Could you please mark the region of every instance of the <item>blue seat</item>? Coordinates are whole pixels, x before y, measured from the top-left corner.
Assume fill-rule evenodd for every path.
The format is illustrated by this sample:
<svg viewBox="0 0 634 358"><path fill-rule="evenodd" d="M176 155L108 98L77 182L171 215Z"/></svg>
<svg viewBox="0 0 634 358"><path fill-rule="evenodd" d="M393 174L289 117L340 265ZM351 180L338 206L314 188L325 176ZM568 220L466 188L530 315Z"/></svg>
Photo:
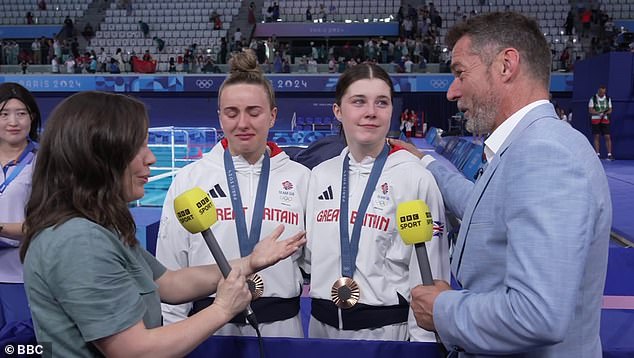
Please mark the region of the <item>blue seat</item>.
<svg viewBox="0 0 634 358"><path fill-rule="evenodd" d="M483 144L474 144L467 158L464 163L461 171L465 176L468 180L475 181L475 178L478 171L484 164L482 161Z"/></svg>

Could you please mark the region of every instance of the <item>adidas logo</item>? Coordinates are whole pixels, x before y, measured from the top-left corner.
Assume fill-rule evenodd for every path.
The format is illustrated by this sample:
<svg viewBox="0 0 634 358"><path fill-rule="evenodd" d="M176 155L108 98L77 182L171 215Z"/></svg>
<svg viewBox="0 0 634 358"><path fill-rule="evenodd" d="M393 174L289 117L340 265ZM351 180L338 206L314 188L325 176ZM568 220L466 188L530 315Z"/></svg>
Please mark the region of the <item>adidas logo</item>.
<svg viewBox="0 0 634 358"><path fill-rule="evenodd" d="M330 186L328 186L327 190L323 191L322 196L321 194L318 198L318 200L333 200L333 194L332 187Z"/></svg>
<svg viewBox="0 0 634 358"><path fill-rule="evenodd" d="M216 198L220 197L223 198L227 197L227 196L223 190L221 188L219 184L216 184L209 192L209 193L212 198Z"/></svg>

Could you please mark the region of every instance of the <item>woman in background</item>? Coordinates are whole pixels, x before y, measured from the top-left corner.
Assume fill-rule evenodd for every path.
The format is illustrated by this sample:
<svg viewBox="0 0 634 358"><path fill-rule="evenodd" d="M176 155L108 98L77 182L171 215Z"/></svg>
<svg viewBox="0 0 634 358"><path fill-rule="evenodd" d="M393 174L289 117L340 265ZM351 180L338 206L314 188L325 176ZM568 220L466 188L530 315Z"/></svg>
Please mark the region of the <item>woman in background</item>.
<svg viewBox="0 0 634 358"><path fill-rule="evenodd" d="M31 190L31 179L33 167L38 149L38 134L41 124L41 115L35 99L29 91L17 83L2 83L0 87L0 164L2 168L2 175L0 179L0 330L5 324L29 319L30 315L23 285L22 265L19 259L19 246L24 238L22 227L25 215L25 206Z"/></svg>

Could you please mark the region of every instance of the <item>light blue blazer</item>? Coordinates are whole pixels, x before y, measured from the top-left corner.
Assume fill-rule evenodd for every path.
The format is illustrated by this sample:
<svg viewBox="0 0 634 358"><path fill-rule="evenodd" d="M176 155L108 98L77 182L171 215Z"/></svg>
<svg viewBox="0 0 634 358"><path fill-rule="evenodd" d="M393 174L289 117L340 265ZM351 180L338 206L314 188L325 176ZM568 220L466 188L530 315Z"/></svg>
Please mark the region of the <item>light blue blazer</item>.
<svg viewBox="0 0 634 358"><path fill-rule="evenodd" d="M452 254L452 272L464 290L442 292L434 304L434 323L447 348L464 351L461 356L504 355L518 357L602 357L602 350L599 333L602 298L606 273L610 230L612 218L611 200L606 177L602 165L585 137L566 123L558 119L551 103L533 108L516 126L479 179L474 184L437 161L429 164L428 168L436 178L447 207L463 221Z"/></svg>

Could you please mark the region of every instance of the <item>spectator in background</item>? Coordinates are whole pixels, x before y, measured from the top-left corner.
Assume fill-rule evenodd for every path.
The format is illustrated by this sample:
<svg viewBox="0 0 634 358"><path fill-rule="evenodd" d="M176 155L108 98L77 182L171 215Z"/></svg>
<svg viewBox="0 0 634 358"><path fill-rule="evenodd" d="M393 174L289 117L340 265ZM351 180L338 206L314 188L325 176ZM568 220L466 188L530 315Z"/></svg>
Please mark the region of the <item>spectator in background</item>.
<svg viewBox="0 0 634 358"><path fill-rule="evenodd" d="M51 60L51 72L54 74L59 74L60 72L60 63L58 57L55 55L54 54Z"/></svg>
<svg viewBox="0 0 634 358"><path fill-rule="evenodd" d="M39 0L38 3L38 9L41 10L47 10L47 4L45 0Z"/></svg>
<svg viewBox="0 0 634 358"><path fill-rule="evenodd" d="M249 5L248 12L248 24L250 25L254 25L256 24L256 20L255 11L256 11L255 4L252 0Z"/></svg>
<svg viewBox="0 0 634 358"><path fill-rule="evenodd" d="M33 18L33 14L29 11L30 12L27 12L25 17L26 19L26 24L33 24L34 22Z"/></svg>
<svg viewBox="0 0 634 358"><path fill-rule="evenodd" d="M172 73L176 72L176 66L174 57L170 57L169 60L169 65L168 72Z"/></svg>
<svg viewBox="0 0 634 358"><path fill-rule="evenodd" d="M280 53L276 53L275 56L273 64L273 69L274 73L282 73L283 71L283 62Z"/></svg>
<svg viewBox="0 0 634 358"><path fill-rule="evenodd" d="M273 22L273 6L269 6L266 11L265 18L265 22L268 23Z"/></svg>
<svg viewBox="0 0 634 358"><path fill-rule="evenodd" d="M217 65L214 62L211 56L207 56L205 60L205 62L201 69L202 73L220 73L221 71Z"/></svg>
<svg viewBox="0 0 634 358"><path fill-rule="evenodd" d="M225 64L226 62L228 51L226 39L227 38L223 37L221 38L220 51L218 61L219 64Z"/></svg>
<svg viewBox="0 0 634 358"><path fill-rule="evenodd" d="M63 23L65 25L63 26L65 37L68 38L72 38L74 35L74 25L72 19L69 17L71 16L66 16L66 17Z"/></svg>
<svg viewBox="0 0 634 358"><path fill-rule="evenodd" d="M73 56L71 55L70 57L69 55L65 62L66 69L66 73L71 74L75 72L76 63Z"/></svg>
<svg viewBox="0 0 634 358"><path fill-rule="evenodd" d="M22 74L26 74L29 64L29 62L27 58L25 57L24 56L21 60L20 64L21 68Z"/></svg>
<svg viewBox="0 0 634 358"><path fill-rule="evenodd" d="M117 74L121 73L119 62L114 57L110 59L109 72L112 74Z"/></svg>
<svg viewBox="0 0 634 358"><path fill-rule="evenodd" d="M100 47L100 52L98 55L97 59L99 67L99 72L106 72L107 68L108 56L105 51L103 47L101 49Z"/></svg>
<svg viewBox="0 0 634 358"><path fill-rule="evenodd" d="M562 52L560 56L560 70L568 72L570 69L570 57L571 57L570 53L570 49L567 45Z"/></svg>
<svg viewBox="0 0 634 358"><path fill-rule="evenodd" d="M409 118L411 123L412 123L411 134L412 137L416 135L415 134L417 129L419 119L417 114L415 110L413 109L411 109Z"/></svg>
<svg viewBox="0 0 634 358"><path fill-rule="evenodd" d="M273 3L273 8L272 19L274 22L278 21L280 13L280 9L278 3L276 2Z"/></svg>
<svg viewBox="0 0 634 358"><path fill-rule="evenodd" d="M240 50L242 47L242 33L240 30L240 28L237 28L235 32L233 37L236 51L237 50Z"/></svg>
<svg viewBox="0 0 634 358"><path fill-rule="evenodd" d="M210 16L210 21L212 24L214 30L221 30L222 28L222 21L220 15L214 10Z"/></svg>
<svg viewBox="0 0 634 358"><path fill-rule="evenodd" d="M194 57L190 49L191 48L186 48L183 57L183 72L189 73L190 71L190 66L191 62L193 62Z"/></svg>
<svg viewBox="0 0 634 358"><path fill-rule="evenodd" d="M52 50L53 53L61 62L62 58L62 44L58 38L53 39L55 40L51 40L47 41L50 43L52 42L51 46L49 46L49 50Z"/></svg>
<svg viewBox="0 0 634 358"><path fill-rule="evenodd" d="M306 21L311 22L313 21L313 19L311 11L311 7L309 4L305 12L305 15Z"/></svg>
<svg viewBox="0 0 634 358"><path fill-rule="evenodd" d="M164 40L160 38L155 36L154 38L153 36L153 40L156 45L157 52L162 52L165 46L165 42Z"/></svg>
<svg viewBox="0 0 634 358"><path fill-rule="evenodd" d="M121 48L117 48L115 53L112 57L113 61L114 59L117 64L117 67L118 71L123 71L124 69L124 63L123 56L123 52ZM112 67L111 65L111 71L109 72L112 72ZM111 64L112 66L112 61ZM116 72L119 73L121 72Z"/></svg>
<svg viewBox="0 0 634 358"><path fill-rule="evenodd" d="M90 41L94 36L95 35L94 30L91 24L90 23L86 23L82 32L82 35L86 41Z"/></svg>
<svg viewBox="0 0 634 358"><path fill-rule="evenodd" d="M319 6L318 14L318 18L325 22L326 20L327 22L327 15L325 7L323 3L322 2Z"/></svg>
<svg viewBox="0 0 634 358"><path fill-rule="evenodd" d="M565 31L565 35L570 37L573 33L574 24L575 20L574 10L570 9L568 13L564 24Z"/></svg>
<svg viewBox="0 0 634 358"><path fill-rule="evenodd" d="M559 119L565 122L570 124L570 122L567 115L565 110L561 107L557 109Z"/></svg>
<svg viewBox="0 0 634 358"><path fill-rule="evenodd" d="M291 72L290 68L290 64L288 60L289 59L285 59L287 58L283 59L282 68L282 73L289 73Z"/></svg>
<svg viewBox="0 0 634 358"><path fill-rule="evenodd" d="M144 37L148 37L149 35L149 30L150 32L149 26L148 24L141 20L138 21L140 31L141 31Z"/></svg>
<svg viewBox="0 0 634 358"><path fill-rule="evenodd" d="M582 37L588 37L590 34L592 17L592 13L590 9L589 8L585 8L581 14L580 19L582 27Z"/></svg>
<svg viewBox="0 0 634 358"><path fill-rule="evenodd" d="M96 73L98 65L97 60L94 55L90 55L89 58L88 62L88 66L86 68L87 72L92 74Z"/></svg>
<svg viewBox="0 0 634 358"><path fill-rule="evenodd" d="M49 40L42 36L39 40L39 53L40 53L39 57L40 61L39 64L45 65L46 64L50 64L50 60L53 56L49 57Z"/></svg>
<svg viewBox="0 0 634 358"><path fill-rule="evenodd" d="M38 39L34 39L31 45L32 57L32 62L35 64L41 64L41 53L40 42Z"/></svg>
<svg viewBox="0 0 634 358"><path fill-rule="evenodd" d="M411 73L412 71L413 63L410 57L411 56L405 56L404 67L405 74L406 73Z"/></svg>
<svg viewBox="0 0 634 358"><path fill-rule="evenodd" d="M334 56L331 55L329 60L328 63L328 72L331 73L336 73L337 65L337 63Z"/></svg>
<svg viewBox="0 0 634 358"><path fill-rule="evenodd" d="M142 60L145 61L152 61L152 57L149 50L146 50L143 56L142 55Z"/></svg>
<svg viewBox="0 0 634 358"><path fill-rule="evenodd" d="M78 38L74 37L71 43L71 54L76 58L80 57L79 46Z"/></svg>

